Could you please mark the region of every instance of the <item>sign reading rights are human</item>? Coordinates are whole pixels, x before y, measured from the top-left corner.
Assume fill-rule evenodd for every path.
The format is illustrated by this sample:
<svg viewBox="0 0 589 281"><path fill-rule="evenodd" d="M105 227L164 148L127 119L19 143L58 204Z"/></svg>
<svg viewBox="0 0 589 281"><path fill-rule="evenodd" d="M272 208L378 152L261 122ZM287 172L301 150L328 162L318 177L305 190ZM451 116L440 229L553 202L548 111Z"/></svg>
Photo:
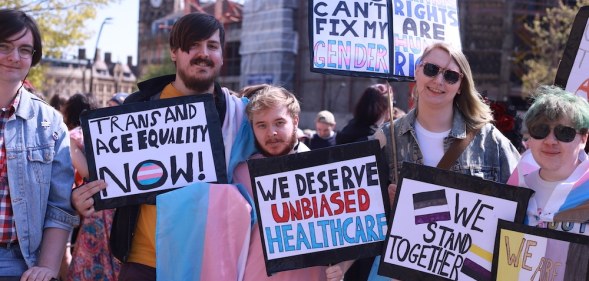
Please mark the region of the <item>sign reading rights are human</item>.
<svg viewBox="0 0 589 281"><path fill-rule="evenodd" d="M95 195L95 209L114 208L131 204L154 202L155 195L196 182L216 182L223 183L227 182L223 144L220 124L211 94L159 100L98 109L84 112L81 117L90 176L91 180L102 179L106 181L108 188Z"/></svg>
<svg viewBox="0 0 589 281"><path fill-rule="evenodd" d="M378 140L333 147L279 157L249 160L248 164L251 177L268 275L280 271L313 266L333 264L342 261L379 255L386 234L387 224L388 200L386 189L386 165L380 156Z"/></svg>
<svg viewBox="0 0 589 281"><path fill-rule="evenodd" d="M339 1L309 0L309 39L311 58L311 71L332 74L384 78L394 78L398 80L413 80L415 70L425 47L436 41L446 41L460 50L461 46L457 0L422 1L400 0L343 0Z"/></svg>
<svg viewBox="0 0 589 281"><path fill-rule="evenodd" d="M460 49L461 43L457 2L456 0L418 1L397 0L392 0L392 19L393 63L393 76L401 76L414 77L415 69L424 50L427 46L436 41L445 41Z"/></svg>

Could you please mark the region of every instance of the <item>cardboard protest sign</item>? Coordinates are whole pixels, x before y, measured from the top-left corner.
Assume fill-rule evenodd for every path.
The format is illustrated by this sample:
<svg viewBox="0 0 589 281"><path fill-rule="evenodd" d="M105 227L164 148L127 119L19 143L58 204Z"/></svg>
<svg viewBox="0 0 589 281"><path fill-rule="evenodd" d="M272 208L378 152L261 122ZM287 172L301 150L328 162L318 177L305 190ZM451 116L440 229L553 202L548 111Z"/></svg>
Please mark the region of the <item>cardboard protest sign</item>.
<svg viewBox="0 0 589 281"><path fill-rule="evenodd" d="M425 47L436 41L444 41L449 43L461 50L461 41L459 29L459 21L457 0L426 1L415 1L393 0L392 25L392 37L394 52L393 76L414 77L415 69L422 54Z"/></svg>
<svg viewBox="0 0 589 281"><path fill-rule="evenodd" d="M555 84L564 88L568 91L587 99L589 95L589 6L585 6L580 9L576 16L556 75Z"/></svg>
<svg viewBox="0 0 589 281"><path fill-rule="evenodd" d="M226 183L227 177L220 121L215 108L212 94L166 99L105 108L84 112L81 117L86 153L91 180L104 179L109 187L94 196L96 210L119 207L132 204L153 203L157 194L196 182L211 182Z"/></svg>
<svg viewBox="0 0 589 281"><path fill-rule="evenodd" d="M589 237L550 229L540 228L500 220L498 227L496 238L493 262L493 280L552 280L556 281L573 280L589 280Z"/></svg>
<svg viewBox="0 0 589 281"><path fill-rule="evenodd" d="M522 223L532 190L525 188L518 188L470 176L436 168L409 163L403 163L401 174L393 209L392 221L382 255L378 273L380 275L406 280L491 280L491 265L498 218Z"/></svg>
<svg viewBox="0 0 589 281"><path fill-rule="evenodd" d="M337 1L309 0L309 36L311 71L330 74L410 80L414 77L414 71L425 47L435 41L446 41L461 49L457 0L427 1L381 0L343 0Z"/></svg>
<svg viewBox="0 0 589 281"><path fill-rule="evenodd" d="M341 261L378 255L381 251L387 228L388 197L387 188L387 166L381 155L378 141L374 140L283 156L252 160L248 161L261 236L267 273L321 265L334 264Z"/></svg>

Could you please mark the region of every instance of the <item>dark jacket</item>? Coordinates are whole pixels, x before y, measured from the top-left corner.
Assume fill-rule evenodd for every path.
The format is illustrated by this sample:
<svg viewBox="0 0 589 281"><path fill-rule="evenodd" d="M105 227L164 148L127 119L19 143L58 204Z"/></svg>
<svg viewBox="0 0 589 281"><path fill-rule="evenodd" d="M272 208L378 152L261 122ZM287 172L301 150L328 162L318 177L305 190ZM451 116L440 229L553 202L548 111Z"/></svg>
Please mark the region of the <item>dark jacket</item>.
<svg viewBox="0 0 589 281"><path fill-rule="evenodd" d="M368 136L373 135L376 131L377 127L358 123L355 119L351 119L347 125L339 132L337 133L336 138L336 144L344 144L368 140Z"/></svg>
<svg viewBox="0 0 589 281"><path fill-rule="evenodd" d="M126 262L131 248L132 242L135 232L136 223L139 216L139 205L121 207L116 209L110 236L110 247L112 253L119 261ZM139 91L134 93L125 99L125 104L137 102L141 102L159 99L162 90L169 84L175 80L175 75L168 75L149 79L138 84ZM226 113L226 108L225 97L219 84L215 83L214 93L215 99L215 105L218 112L221 124L223 123Z"/></svg>

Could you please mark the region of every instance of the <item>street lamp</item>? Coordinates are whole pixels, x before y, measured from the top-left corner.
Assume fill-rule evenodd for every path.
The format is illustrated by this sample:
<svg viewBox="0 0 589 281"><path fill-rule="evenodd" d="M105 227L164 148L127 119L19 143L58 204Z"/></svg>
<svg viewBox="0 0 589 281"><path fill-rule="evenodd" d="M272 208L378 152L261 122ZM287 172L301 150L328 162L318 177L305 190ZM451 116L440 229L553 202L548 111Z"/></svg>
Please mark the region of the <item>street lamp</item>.
<svg viewBox="0 0 589 281"><path fill-rule="evenodd" d="M113 18L111 17L106 17L102 22L99 31L96 41L95 48L95 50L92 65L90 76L90 94L93 94L93 82L94 64L96 60L98 53L98 47L102 31L105 24L110 23Z"/></svg>

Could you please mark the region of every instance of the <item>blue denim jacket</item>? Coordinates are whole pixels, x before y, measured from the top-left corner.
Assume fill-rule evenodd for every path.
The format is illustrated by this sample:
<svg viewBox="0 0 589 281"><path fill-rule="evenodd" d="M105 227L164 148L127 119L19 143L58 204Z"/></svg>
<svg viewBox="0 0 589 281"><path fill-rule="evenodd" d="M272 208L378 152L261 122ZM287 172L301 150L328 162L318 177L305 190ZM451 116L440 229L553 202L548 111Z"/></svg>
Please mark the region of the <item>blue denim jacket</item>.
<svg viewBox="0 0 589 281"><path fill-rule="evenodd" d="M70 203L71 191L74 175L69 148L70 144L68 132L60 114L43 101L26 90L21 88L19 103L15 113L9 119L6 124L4 133L8 174L9 188L20 249L26 262L29 267L36 265L39 254L44 229L52 227L70 231L80 222Z"/></svg>
<svg viewBox="0 0 589 281"><path fill-rule="evenodd" d="M475 137L450 170L464 174L475 176L505 184L519 161L520 156L517 150L505 136L492 124L486 124ZM394 121L394 129L396 144L398 170L399 172L404 161L423 165L423 156L417 140L415 129L416 112L414 108L405 116ZM466 124L460 111L455 108L453 116L453 124L449 136L444 139L444 151L447 151L454 139L462 139L466 137ZM390 127L390 122L376 133L375 137L380 140L386 139L385 155L391 171L393 170L392 161ZM390 177L391 182L395 182L392 171Z"/></svg>

